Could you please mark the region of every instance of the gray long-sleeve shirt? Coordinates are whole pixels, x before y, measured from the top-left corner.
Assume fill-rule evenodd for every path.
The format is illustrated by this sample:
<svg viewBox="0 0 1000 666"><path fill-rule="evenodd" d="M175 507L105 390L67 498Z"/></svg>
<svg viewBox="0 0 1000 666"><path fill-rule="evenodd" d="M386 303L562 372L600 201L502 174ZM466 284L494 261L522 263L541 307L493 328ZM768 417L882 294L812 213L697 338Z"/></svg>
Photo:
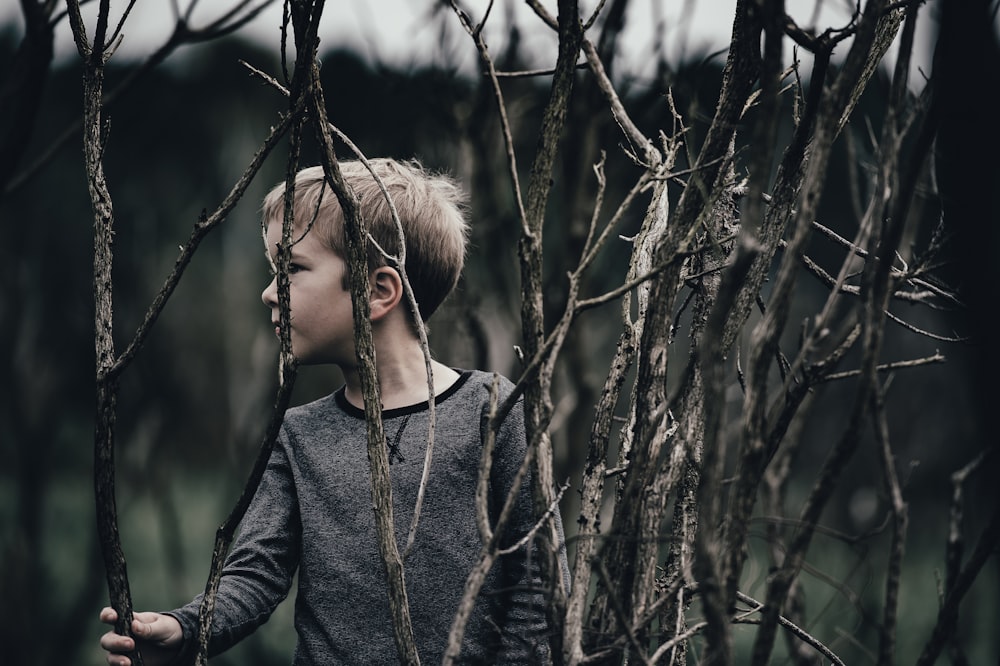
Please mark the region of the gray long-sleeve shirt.
<svg viewBox="0 0 1000 666"><path fill-rule="evenodd" d="M261 626L286 596L298 569L295 625L298 637L294 665L389 664L398 662L392 634L383 563L378 553L371 496L364 413L347 402L342 391L288 411L267 469L225 566L213 618L210 655L223 651ZM466 579L483 546L475 521L475 494L493 375L469 370L436 399L433 461L414 546L404 565L413 630L422 664L440 663ZM547 628L543 597L530 549L523 548L497 561L479 595L465 635L461 663L532 663L545 651ZM411 521L424 462L430 410L423 404L382 412L390 456L395 532L402 553ZM523 414L519 405L510 412L498 436L490 481L490 514L495 522L525 451ZM534 525L528 480L522 486L505 541L514 542ZM185 657L193 651L200 598L173 612L185 631ZM510 392L510 382L502 380L500 400Z"/></svg>

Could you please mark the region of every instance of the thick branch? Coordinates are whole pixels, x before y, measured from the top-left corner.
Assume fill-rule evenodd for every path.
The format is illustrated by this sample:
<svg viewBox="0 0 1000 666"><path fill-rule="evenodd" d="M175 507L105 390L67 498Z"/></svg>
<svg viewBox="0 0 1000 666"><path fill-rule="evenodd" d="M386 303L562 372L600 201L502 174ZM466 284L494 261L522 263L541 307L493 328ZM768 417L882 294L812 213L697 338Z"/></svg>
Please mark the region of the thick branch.
<svg viewBox="0 0 1000 666"><path fill-rule="evenodd" d="M375 352L370 323L367 248L367 229L355 194L343 177L335 154L320 81L318 60L312 48L310 59L310 86L312 90L311 109L321 146L321 159L327 181L337 196L343 214L353 310L355 345L367 427L368 452L371 469L372 495L379 551L385 567L394 640L401 663L411 665L420 664L409 611L403 565L394 532L391 482L385 437L382 421L380 391L375 368ZM313 34L324 4L320 0L316 5L309 32Z"/></svg>

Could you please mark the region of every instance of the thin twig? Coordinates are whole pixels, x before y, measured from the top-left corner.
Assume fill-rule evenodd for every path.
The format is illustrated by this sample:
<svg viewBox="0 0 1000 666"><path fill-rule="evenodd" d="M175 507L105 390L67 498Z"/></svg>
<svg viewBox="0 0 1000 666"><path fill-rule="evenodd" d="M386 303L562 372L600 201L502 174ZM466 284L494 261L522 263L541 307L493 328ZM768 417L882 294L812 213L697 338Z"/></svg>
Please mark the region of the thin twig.
<svg viewBox="0 0 1000 666"><path fill-rule="evenodd" d="M844 662L834 653L820 641L784 617L779 615L779 623L794 634L799 638L813 647L821 653L834 664L838 666L845 666ZM751 604L756 608L753 610L761 610L765 605L742 592L737 591L737 598L746 603Z"/></svg>
<svg viewBox="0 0 1000 666"><path fill-rule="evenodd" d="M523 229L527 229L527 220L518 172L514 143L503 95L499 83L497 73L488 49L480 30L472 26L470 18L459 6L455 0L448 0L464 28L473 39L489 78L496 103L502 131L507 158L509 175L515 202Z"/></svg>
<svg viewBox="0 0 1000 666"><path fill-rule="evenodd" d="M879 390L873 397L874 427L876 438L880 446L880 457L883 473L883 481L891 503L893 520L893 529L886 574L885 593L885 605L879 631L879 664L888 666L896 662L896 640L898 629L898 605L901 586L902 567L908 523L908 508L904 499L896 470L889 437L889 428L885 411L884 390Z"/></svg>
<svg viewBox="0 0 1000 666"><path fill-rule="evenodd" d="M497 551L499 555L509 555L524 547L533 539L535 535L559 509L559 504L565 492L568 488L570 484L566 483L561 487L545 513L540 517L529 531L520 539L508 547Z"/></svg>
<svg viewBox="0 0 1000 666"><path fill-rule="evenodd" d="M942 355L936 352L934 355L918 359L914 359L883 364L878 364L875 368L877 372L882 373L894 371L899 369L915 367L936 363L943 363L947 359ZM831 373L815 380L817 383L822 382L835 381L858 376L862 373L861 369L852 370L836 373Z"/></svg>

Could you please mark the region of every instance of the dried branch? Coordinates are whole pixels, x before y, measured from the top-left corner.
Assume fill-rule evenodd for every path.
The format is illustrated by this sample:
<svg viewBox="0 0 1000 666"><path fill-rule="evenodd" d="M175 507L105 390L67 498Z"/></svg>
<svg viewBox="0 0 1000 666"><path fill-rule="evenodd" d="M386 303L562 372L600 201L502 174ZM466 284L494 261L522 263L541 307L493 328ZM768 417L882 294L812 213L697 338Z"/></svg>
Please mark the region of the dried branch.
<svg viewBox="0 0 1000 666"><path fill-rule="evenodd" d="M75 42L84 62L83 89L84 159L90 197L94 215L94 241L93 276L95 315L96 402L94 448L94 478L97 526L112 607L116 610L118 617L115 627L117 633L131 637L133 613L126 562L121 546L115 497L115 465L114 461L116 413L118 383L111 370L114 362L113 319L113 289L112 274L114 217L111 195L107 186L103 166L105 141L101 99L102 95L105 59L103 43L109 7L103 3L98 16L96 34L93 44L89 44L78 0L69 0L68 5ZM142 666L142 655L137 650L130 655L132 662Z"/></svg>
<svg viewBox="0 0 1000 666"><path fill-rule="evenodd" d="M376 246L384 257L399 273L411 315L417 331L421 349L424 357L428 394L428 432L422 473L403 556L404 561L414 545L419 519L428 482L435 441L436 412L434 380L430 350L425 324L423 320L405 268L406 260L406 240L403 226L393 200L380 176L376 172L362 152L342 131L330 124L331 131L338 136L367 168L384 196L398 235L399 256L389 255L368 233L368 241Z"/></svg>
<svg viewBox="0 0 1000 666"><path fill-rule="evenodd" d="M810 645L837 666L845 666L844 662L834 653L820 641L811 635L803 629L799 627L783 616L779 616L779 620L780 624L794 634L796 637ZM741 592L737 592L737 598L745 603L753 605L755 611L762 609L765 605Z"/></svg>
<svg viewBox="0 0 1000 666"><path fill-rule="evenodd" d="M669 321L651 314L665 296L659 296L656 289L675 284L680 263L670 262L670 266L651 282L639 286L636 321L631 322L630 303L623 303L623 319L627 332L638 346L638 376L633 387L629 421L624 430L619 455L622 465L627 461L628 470L620 487L620 498L615 507L610 537L604 544L602 554L610 565L611 585L599 584L591 609L590 624L604 635L613 636L623 629L619 626L618 613L612 608L618 595L625 594L619 601L628 605L629 614L642 611L631 598L640 577L639 562L640 555L634 544L640 540L639 522L650 518L641 505L641 497L657 472L655 461L669 434L660 427L666 414L665 378L666 346L664 333L669 330ZM640 234L635 241L627 280L661 259L656 252L669 232L668 217L668 193L666 181L658 180L655 185Z"/></svg>
<svg viewBox="0 0 1000 666"><path fill-rule="evenodd" d="M955 306L962 306L962 303L954 292L930 281L919 277L923 271L922 265L927 261L926 257L917 262L917 267L911 270L905 266L901 268L893 268L893 276L897 281L910 283L916 288L922 290L917 292L899 291L893 293L894 298L912 302L924 302L928 296L936 296ZM853 242L847 240L818 222L813 221L814 228L835 242L849 249L853 256L863 259L869 259L867 251ZM859 294L859 288L843 284L846 280L835 281L811 260L804 258L805 265L826 284L843 293ZM936 251L940 248L933 248L933 239L930 251ZM785 243L781 242L781 247L785 247Z"/></svg>
<svg viewBox="0 0 1000 666"><path fill-rule="evenodd" d="M199 666L207 666L212 619L225 561L237 528L245 515L264 475L289 404L296 377L297 363L292 353L289 267L293 245L295 176L301 148L301 133L305 120L304 113L308 94L299 88L299 93L291 101L289 111L268 138L223 204L211 218L202 217L203 229L196 228L192 238L182 250L181 257L188 256L184 262L179 259L169 279L158 295L131 347L138 348L152 323L165 303L202 236L224 218L239 199L266 156L285 132L290 129L290 149L286 172L281 240L277 249L277 261L272 261L269 251L267 255L276 275L280 324L279 387L264 435L254 464L235 505L216 533L209 575L199 609L195 663ZM266 221L262 221L262 232L266 241ZM297 73L300 80L305 73L301 68ZM120 365L124 366L129 357L125 357Z"/></svg>
<svg viewBox="0 0 1000 666"><path fill-rule="evenodd" d="M559 509L559 504L565 492L568 488L570 484L566 483L561 486L555 496L552 503L544 513L538 519L533 527L529 530L516 542L505 548L498 550L498 555L508 555L528 546L534 538L537 533L555 516Z"/></svg>
<svg viewBox="0 0 1000 666"><path fill-rule="evenodd" d="M557 59L548 102L544 110L537 150L532 162L530 179L525 205L525 225L519 243L519 254L521 270L521 332L525 352L528 357L535 356L545 342L544 327L542 251L542 231L557 149L564 125L575 76L575 64L578 56L582 32L576 0L558 0L559 45ZM552 458L549 440L545 429L552 412L550 389L552 373L541 373L526 385L524 405L525 425L530 457L534 457L535 465L531 479L536 513L540 516L553 501ZM552 570L550 558L542 557L540 561L543 580L552 581L554 593L549 603L549 621L556 627L560 623L566 595L559 570ZM558 547L554 527L550 527L542 536L543 550L554 552ZM550 636L552 654L562 655L561 631L554 631Z"/></svg>
<svg viewBox="0 0 1000 666"><path fill-rule="evenodd" d="M915 666L930 666L936 662L937 658L953 634L957 625L959 605L989 558L995 556L1000 540L1000 494L996 494L992 514L964 567L952 574L933 629L917 661ZM962 486L968 475L978 468L986 457L982 455L953 475L952 522L950 526L948 552L951 559L957 559L951 554L961 550L961 526L956 521L961 521L963 497ZM958 568L950 563L953 569Z"/></svg>
<svg viewBox="0 0 1000 666"><path fill-rule="evenodd" d="M462 597L450 628L446 651L442 662L444 666L454 665L459 658L466 627L480 590L499 553L499 545L511 517L518 493L534 462L537 447L527 447L525 456L516 472L495 524L490 528L487 510L488 505L489 477L496 438L501 423L506 415L497 408L498 378L495 374L490 396L489 417L486 428L485 439L478 472L476 505L477 521L483 542L478 559L467 577Z"/></svg>
<svg viewBox="0 0 1000 666"><path fill-rule="evenodd" d="M761 666L768 661L773 645L778 614L789 588L800 570L821 510L829 498L845 466L857 448L875 376L882 332L878 317L886 305L888 277L888 271L884 262L867 266L867 282L873 286L867 295L864 305L865 314L862 330L863 334L861 376L855 400L844 431L828 457L802 511L803 526L794 537L781 567L770 581L762 623L754 644L752 664Z"/></svg>
<svg viewBox="0 0 1000 666"><path fill-rule="evenodd" d="M908 510L895 469L895 463L889 439L889 429L885 412L884 391L878 391L873 398L872 412L876 421L875 428L876 438L880 446L884 482L891 502L893 522L892 542L890 548L886 579L885 604L880 632L878 665L889 666L896 663L895 652L898 627L897 620L899 594L906 535L908 527Z"/></svg>
<svg viewBox="0 0 1000 666"><path fill-rule="evenodd" d="M311 109L322 149L321 158L326 178L336 194L344 217L355 331L355 344L367 426L368 451L372 477L372 491L379 550L385 567L393 632L400 663L417 665L419 661L409 610L403 565L394 533L391 483L384 431L382 426L380 393L375 368L375 353L372 337L369 310L367 251L367 230L356 197L341 173L335 154L320 81L318 60L313 49L310 61ZM318 0L309 29L313 37L321 14L323 2Z"/></svg>
<svg viewBox="0 0 1000 666"><path fill-rule="evenodd" d="M522 196L513 139L503 95L498 80L498 76L488 49L482 34L481 23L479 27L474 27L467 13L461 9L456 0L449 0L449 3L458 17L463 27L473 38L484 67L489 78L496 103L508 162L508 172L513 192L514 201L517 207L522 228L527 230L528 226L527 217Z"/></svg>
<svg viewBox="0 0 1000 666"><path fill-rule="evenodd" d="M514 71L496 71L495 76L499 79L512 79L527 78L546 77L555 74L555 68L545 68L543 69L524 70ZM576 65L576 69L588 69L587 63L580 63Z"/></svg>
<svg viewBox="0 0 1000 666"><path fill-rule="evenodd" d="M645 651L633 628L630 615L623 605L620 595L620 588L617 588L605 563L602 559L597 559L596 563L600 581L605 589L609 590L608 596L611 608L615 616L616 621L628 643L633 649L633 653L645 666L650 666L652 662L645 656Z"/></svg>
<svg viewBox="0 0 1000 666"><path fill-rule="evenodd" d="M605 70L595 47L588 39L582 38L581 44L591 70L600 89L605 95L609 103L614 118L633 147L633 151L648 168L655 169L662 160L662 156L658 153L653 142L648 138L636 127L620 100Z"/></svg>
<svg viewBox="0 0 1000 666"><path fill-rule="evenodd" d="M631 291L627 291L622 306L623 330L597 408L591 432L587 463L583 476L581 494L583 504L578 522L579 528L575 565L573 569L571 591L566 607L563 641L563 659L568 664L582 663L584 659L582 640L585 608L595 557L599 547L599 514L602 502L604 481L608 474L607 459L611 425L626 374L633 363L641 320L636 326L631 323ZM649 214L645 217L642 229L633 242L633 259L630 264L629 277L646 267L651 254L648 242L656 242L657 229L661 232L665 221L661 216ZM609 229L648 181L652 183L654 174L646 171L631 189L608 225ZM583 311L586 301L579 301L574 305L570 300L566 307L573 307L577 313ZM635 285L643 299L645 281L637 281ZM672 167L672 159L661 168L668 169ZM660 206L654 206L651 211L664 211ZM640 304L640 313L646 307Z"/></svg>

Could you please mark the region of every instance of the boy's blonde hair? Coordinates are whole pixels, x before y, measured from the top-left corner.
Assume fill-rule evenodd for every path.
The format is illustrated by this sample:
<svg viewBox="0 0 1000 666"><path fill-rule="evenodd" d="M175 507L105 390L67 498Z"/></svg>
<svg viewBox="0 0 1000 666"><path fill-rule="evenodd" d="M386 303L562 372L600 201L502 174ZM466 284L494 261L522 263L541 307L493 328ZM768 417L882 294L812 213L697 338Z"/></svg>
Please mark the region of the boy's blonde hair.
<svg viewBox="0 0 1000 666"><path fill-rule="evenodd" d="M456 285L464 265L468 230L465 212L467 206L465 194L459 185L447 175L429 172L417 160L399 161L389 158L369 159L372 169L379 177L392 198L406 238L405 270L422 318L427 320ZM322 166L301 169L296 176L294 195L295 230L300 234L316 215L311 233L318 233L321 241L341 257L346 257L343 214L335 193L325 182ZM354 190L359 201L361 214L373 239L391 256L399 257L399 234L383 192L367 167L359 161L340 161L339 165L345 179ZM262 215L264 224L281 223L284 213L284 182L280 182L264 197ZM387 261L375 245L368 242L368 270L387 265Z"/></svg>

